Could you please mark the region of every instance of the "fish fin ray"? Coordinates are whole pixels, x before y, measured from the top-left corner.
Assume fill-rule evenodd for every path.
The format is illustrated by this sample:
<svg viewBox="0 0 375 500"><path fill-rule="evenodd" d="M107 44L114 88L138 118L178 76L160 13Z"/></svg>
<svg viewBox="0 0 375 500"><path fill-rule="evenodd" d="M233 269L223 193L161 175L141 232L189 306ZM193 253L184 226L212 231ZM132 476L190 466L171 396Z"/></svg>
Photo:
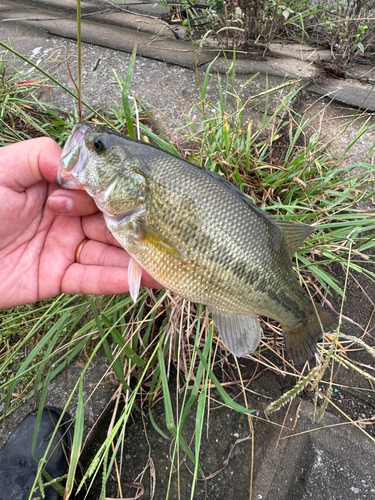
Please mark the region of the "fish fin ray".
<svg viewBox="0 0 375 500"><path fill-rule="evenodd" d="M218 330L221 339L229 351L236 357L241 357L252 353L259 346L262 330L259 321L256 317L249 315L231 315L215 310L211 310L214 323Z"/></svg>
<svg viewBox="0 0 375 500"><path fill-rule="evenodd" d="M156 230L141 222L136 222L139 229L139 236L137 237L137 241L154 248L161 252L170 254L177 258L185 260L188 258L171 242L169 240Z"/></svg>
<svg viewBox="0 0 375 500"><path fill-rule="evenodd" d="M136 303L139 293L142 274L142 268L132 257L129 262L128 269L128 278L129 290L132 300Z"/></svg>
<svg viewBox="0 0 375 500"><path fill-rule="evenodd" d="M291 254L291 258L293 256L297 249L301 247L303 242L315 229L314 227L308 225L274 218L275 217L270 216L274 224L281 230L288 248Z"/></svg>
<svg viewBox="0 0 375 500"><path fill-rule="evenodd" d="M319 316L319 319L314 308L309 316L307 323L291 329L283 326L282 332L284 337L285 348L288 356L293 359L296 364L301 363L314 356L317 348L317 343L323 338L323 332L329 331L335 327L337 322L330 312L327 311L320 306L315 304L316 310Z"/></svg>

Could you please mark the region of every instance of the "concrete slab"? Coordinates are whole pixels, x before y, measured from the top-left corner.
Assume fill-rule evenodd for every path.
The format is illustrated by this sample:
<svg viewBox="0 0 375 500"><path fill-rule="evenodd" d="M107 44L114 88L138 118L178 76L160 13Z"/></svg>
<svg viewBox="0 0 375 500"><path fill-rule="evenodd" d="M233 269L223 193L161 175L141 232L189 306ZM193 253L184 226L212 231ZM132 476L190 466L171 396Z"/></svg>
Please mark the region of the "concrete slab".
<svg viewBox="0 0 375 500"><path fill-rule="evenodd" d="M286 80L292 79L295 80L299 80L301 85L310 83L313 78L317 76L318 72L317 68L313 64L313 62L299 60L295 58L292 59L276 57L267 57L267 60L250 60L236 59L236 74L241 75L252 75L258 73L265 75L271 76ZM225 73L228 67L226 61L220 58L212 65L212 70L221 73Z"/></svg>
<svg viewBox="0 0 375 500"><path fill-rule="evenodd" d="M312 424L313 404L302 400L296 414L293 410L287 420L290 424L297 415L297 424L293 431L281 431L274 427L268 430L273 434L273 438L268 437L267 451L262 453L262 460L257 467L253 497L265 500L283 499L294 500L325 500L330 499L361 500L370 499L375 496L375 466L374 461L375 443L369 440L359 429L326 412L322 424Z"/></svg>
<svg viewBox="0 0 375 500"><path fill-rule="evenodd" d="M169 36L175 38L171 30L168 29L168 24L160 19L160 13L159 9L154 9L155 4L149 4L141 5L137 1L136 6L148 8L146 13L141 13L136 10L128 10L127 4L99 2L89 2L85 1L81 3L81 9L82 19L93 21L114 26L119 26L138 31L145 31L153 34L157 34L165 30L164 36ZM23 7L26 11L35 10L39 12L48 12L50 16L51 20L60 16L76 19L76 0L26 0L21 0ZM167 12L164 7L160 6L163 13ZM22 14L18 8L18 14L21 18ZM38 20L34 18L33 21L37 24Z"/></svg>
<svg viewBox="0 0 375 500"><path fill-rule="evenodd" d="M361 83L353 80L324 79L321 83L316 83L309 86L309 91L319 95L327 97L340 103L371 112L375 112L375 86Z"/></svg>
<svg viewBox="0 0 375 500"><path fill-rule="evenodd" d="M149 60L148 58L137 57L131 84L131 92L141 100L153 114L160 126L169 134L168 130L176 134L177 129L192 119L197 127L200 122L200 98L197 76L201 84L204 79L205 67L196 72L176 65L168 65L163 62ZM19 23L3 23L3 35L5 40L10 40L12 47L42 67L74 93L75 89L67 69L67 61L75 79L77 74L77 54L75 42L61 37L47 36L43 30L28 27ZM121 106L121 94L114 75L114 69L123 80L131 57L127 53L84 43L82 47L82 77L83 99L88 101L94 109L111 109ZM285 83L285 79L266 75L261 75L246 86L249 75L245 73L236 75L235 92L242 98L243 102L267 88L271 88ZM77 101L54 84L47 82L36 95L43 102L51 103L65 111L73 114ZM255 124L262 119L265 101L256 100L245 109L245 120L252 118ZM207 90L206 101L215 107L219 101L218 90L218 75L212 71ZM279 93L268 98L269 112L273 112L279 102ZM27 64L21 63L22 71L28 72L33 69ZM184 142L184 131L177 132L178 140ZM221 84L224 89L227 83L225 77L221 77ZM207 106L207 115L211 115L213 109ZM97 70L93 70L99 60ZM40 76L35 70L33 75ZM8 59L13 57L8 53Z"/></svg>
<svg viewBox="0 0 375 500"><path fill-rule="evenodd" d="M305 44L283 42L278 41L276 42L271 42L269 45L269 50L271 54L276 56L283 57L287 57L307 62L315 61L324 59L332 57L332 53L330 50L321 48L315 48Z"/></svg>
<svg viewBox="0 0 375 500"><path fill-rule="evenodd" d="M132 12L139 13L145 15L150 15L157 16L161 18L170 18L169 9L162 4L153 0L116 0L111 2L113 8L117 7L119 11L120 10L124 12ZM103 9L107 8L111 5L104 0L84 0L87 2L96 5L98 9Z"/></svg>
<svg viewBox="0 0 375 500"><path fill-rule="evenodd" d="M97 12L110 11L119 12L134 12L150 16L151 15L162 17L168 14L168 9L152 0L116 0L112 2L107 2L104 0L81 0L81 12L84 14L91 12ZM68 9L75 13L77 4L75 0L21 0L21 2L36 6L54 10L57 9Z"/></svg>

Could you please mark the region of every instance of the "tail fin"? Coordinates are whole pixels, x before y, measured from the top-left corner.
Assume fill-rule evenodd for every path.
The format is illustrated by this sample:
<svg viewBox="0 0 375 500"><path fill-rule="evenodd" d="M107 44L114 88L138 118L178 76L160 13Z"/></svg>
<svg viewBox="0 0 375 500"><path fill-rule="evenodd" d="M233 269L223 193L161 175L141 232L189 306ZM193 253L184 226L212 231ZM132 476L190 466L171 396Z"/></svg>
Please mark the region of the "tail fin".
<svg viewBox="0 0 375 500"><path fill-rule="evenodd" d="M282 331L284 337L286 352L296 363L301 363L309 359L315 354L317 342L322 338L323 332L331 330L338 323L331 313L325 310L320 306L315 304L316 310L319 316L319 319L314 308L312 310L307 323L299 326L297 328L291 329L284 327Z"/></svg>

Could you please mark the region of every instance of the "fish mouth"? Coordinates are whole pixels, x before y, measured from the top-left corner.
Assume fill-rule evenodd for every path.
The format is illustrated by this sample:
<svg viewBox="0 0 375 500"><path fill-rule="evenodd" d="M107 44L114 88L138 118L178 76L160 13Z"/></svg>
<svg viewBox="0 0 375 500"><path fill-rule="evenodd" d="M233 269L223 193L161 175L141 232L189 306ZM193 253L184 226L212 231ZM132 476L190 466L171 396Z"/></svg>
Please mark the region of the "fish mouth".
<svg viewBox="0 0 375 500"><path fill-rule="evenodd" d="M81 171L85 168L88 159L88 155L84 140L85 133L89 128L85 125L80 123L75 126L64 147L59 162L59 169L57 173L57 183L62 187L68 189L85 189L79 182L77 177Z"/></svg>

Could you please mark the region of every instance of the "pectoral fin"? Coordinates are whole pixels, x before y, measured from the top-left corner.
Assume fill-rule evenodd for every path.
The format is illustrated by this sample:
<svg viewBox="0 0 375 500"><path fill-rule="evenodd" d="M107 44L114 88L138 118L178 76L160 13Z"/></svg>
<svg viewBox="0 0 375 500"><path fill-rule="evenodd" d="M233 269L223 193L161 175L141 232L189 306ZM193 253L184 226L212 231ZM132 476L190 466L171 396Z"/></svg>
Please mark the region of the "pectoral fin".
<svg viewBox="0 0 375 500"><path fill-rule="evenodd" d="M128 269L128 278L129 290L132 300L136 302L139 292L141 280L142 273L142 269L140 265L132 258L131 258L129 262Z"/></svg>
<svg viewBox="0 0 375 500"><path fill-rule="evenodd" d="M248 315L230 315L217 311L211 311L214 322L219 332L220 338L231 353L237 357L241 357L251 353L258 347L260 341L262 330L259 321L256 317Z"/></svg>
<svg viewBox="0 0 375 500"><path fill-rule="evenodd" d="M177 258L186 260L186 256L177 248L169 240L156 230L146 225L141 222L138 222L137 225L139 232L137 239L137 241L152 247L157 250L161 252L170 254Z"/></svg>

